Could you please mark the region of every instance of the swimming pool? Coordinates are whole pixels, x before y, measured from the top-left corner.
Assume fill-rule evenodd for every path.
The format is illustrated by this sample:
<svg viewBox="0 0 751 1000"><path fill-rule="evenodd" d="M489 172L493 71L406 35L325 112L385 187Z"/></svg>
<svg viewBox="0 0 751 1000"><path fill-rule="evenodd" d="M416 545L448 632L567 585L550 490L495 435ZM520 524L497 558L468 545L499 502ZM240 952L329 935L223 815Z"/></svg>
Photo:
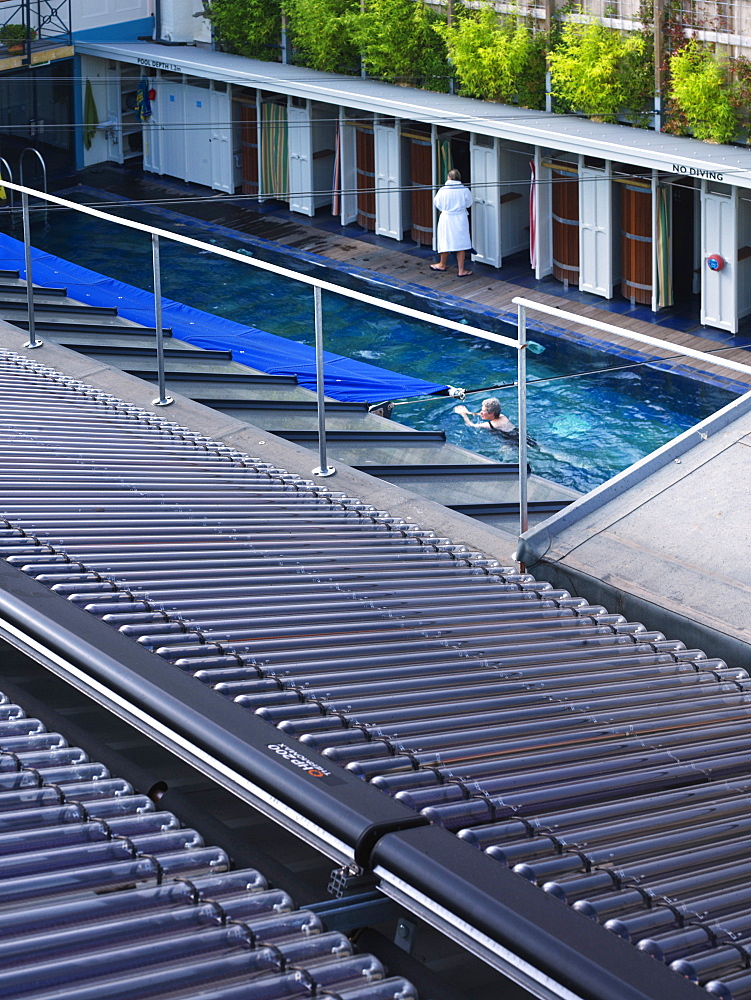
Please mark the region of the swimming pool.
<svg viewBox="0 0 751 1000"><path fill-rule="evenodd" d="M546 379L593 370L597 375L530 385L528 392L528 429L539 445L529 453L533 472L583 492L593 488L735 398L729 391L644 366L606 373L602 370L625 364L622 360L542 333L531 335L545 350L528 356L528 379ZM516 421L516 389L490 390L492 386L515 381L517 360L512 349L363 306L351 300L323 294L325 344L330 351L433 381L481 390L467 400L469 408L476 411L483 396L498 395L511 419ZM164 240L161 249L163 295L199 309L310 345L314 342L311 290L306 286ZM152 281L151 244L147 236L76 213L50 211L47 222L33 225L33 245L99 272L150 290ZM454 400L431 398L397 406L393 417L418 429L444 429L448 440L499 461L515 461L515 448L483 430L468 428L453 412ZM323 276L321 266L301 256L279 252L258 241L206 226L171 212L126 206L105 210L236 250L242 249L291 269ZM458 320L463 316L454 303L443 304L433 296L422 297L332 270L326 279ZM502 320L466 314L471 322L515 337ZM93 200L69 195L70 200Z"/></svg>

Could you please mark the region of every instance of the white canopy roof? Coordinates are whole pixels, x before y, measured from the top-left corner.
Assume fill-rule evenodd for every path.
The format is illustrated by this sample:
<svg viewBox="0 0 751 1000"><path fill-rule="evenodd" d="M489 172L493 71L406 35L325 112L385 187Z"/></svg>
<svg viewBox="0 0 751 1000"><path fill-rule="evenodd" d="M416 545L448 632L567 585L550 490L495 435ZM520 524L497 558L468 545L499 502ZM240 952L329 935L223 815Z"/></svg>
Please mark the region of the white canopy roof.
<svg viewBox="0 0 751 1000"><path fill-rule="evenodd" d="M75 43L79 53L141 65L145 71L159 69L304 98L365 111L488 135L558 151L593 156L678 175L709 179L751 189L751 148L717 145L638 128L598 123L574 116L557 115L500 104L382 83L372 79L323 73L302 67L261 61L193 46L165 46L152 43Z"/></svg>

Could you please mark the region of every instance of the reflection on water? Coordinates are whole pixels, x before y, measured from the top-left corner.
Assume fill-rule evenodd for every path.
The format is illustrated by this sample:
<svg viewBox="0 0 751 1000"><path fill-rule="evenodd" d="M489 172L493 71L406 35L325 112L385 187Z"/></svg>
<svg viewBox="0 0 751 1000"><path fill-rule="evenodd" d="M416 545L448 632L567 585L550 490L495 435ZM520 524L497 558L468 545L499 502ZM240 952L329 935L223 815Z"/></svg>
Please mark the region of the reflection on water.
<svg viewBox="0 0 751 1000"><path fill-rule="evenodd" d="M534 340L543 350L528 353L528 380L546 379L596 370L597 375L531 384L528 389L528 425L539 447L530 449L529 461L534 472L583 492L593 488L735 398L730 392L644 367L604 374L603 369L624 364L623 360L535 332ZM363 306L351 300L323 294L325 346L328 350L421 378L476 390L466 399L469 410L477 410L484 396L499 396L504 411L516 423L516 361L513 349ZM314 345L312 289L284 278L161 240L162 294L190 306L306 344ZM149 236L86 217L55 212L45 227L35 226L33 244L60 257L143 288L152 289L151 244ZM484 430L467 427L453 411L454 399L436 398L396 406L393 418L419 429L445 429L448 440L498 461L516 461L516 448ZM433 297L417 297L331 272L327 279L395 300L457 320L465 319L455 305L443 306ZM321 275L320 266L298 262L286 254L253 248L252 254L293 269ZM130 209L116 212L168 229L176 225L144 210ZM472 315L471 323L515 336L501 321ZM180 233L209 241L200 226L190 221L179 224ZM225 237L209 240L230 249L242 249L240 241Z"/></svg>

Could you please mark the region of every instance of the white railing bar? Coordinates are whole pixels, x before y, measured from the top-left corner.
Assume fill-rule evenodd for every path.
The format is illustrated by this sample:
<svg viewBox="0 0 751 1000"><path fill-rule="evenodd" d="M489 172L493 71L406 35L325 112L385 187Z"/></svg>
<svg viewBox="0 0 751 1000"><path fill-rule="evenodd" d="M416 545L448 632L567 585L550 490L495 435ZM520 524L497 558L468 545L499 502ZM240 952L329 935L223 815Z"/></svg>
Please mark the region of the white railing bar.
<svg viewBox="0 0 751 1000"><path fill-rule="evenodd" d="M617 326L521 297L514 297L513 303L531 310L576 323L582 326L589 327L629 340L635 341L699 360L746 374L751 376L751 366L700 351L652 336L621 328Z"/></svg>
<svg viewBox="0 0 751 1000"><path fill-rule="evenodd" d="M410 307L380 299L355 290L351 290L326 281L298 273L270 263L166 230L110 215L97 209L71 202L57 196L37 191L6 180L3 186L16 191L23 192L63 207L132 229L158 236L247 265L277 274L308 285L398 314L487 340L517 349L517 340L445 318L440 318Z"/></svg>

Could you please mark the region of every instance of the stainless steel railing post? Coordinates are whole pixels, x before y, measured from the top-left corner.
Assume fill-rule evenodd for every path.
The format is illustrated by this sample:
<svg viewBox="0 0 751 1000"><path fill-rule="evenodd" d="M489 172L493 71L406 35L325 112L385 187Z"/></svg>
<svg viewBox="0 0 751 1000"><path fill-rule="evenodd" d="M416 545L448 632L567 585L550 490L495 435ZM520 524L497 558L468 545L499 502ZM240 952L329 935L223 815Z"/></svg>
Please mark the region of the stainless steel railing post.
<svg viewBox="0 0 751 1000"><path fill-rule="evenodd" d="M164 406L172 404L175 400L166 394L166 387L163 336L162 315L161 278L159 239L157 234L151 233L154 288L155 318L157 366L159 393L159 398L153 401L153 405Z"/></svg>
<svg viewBox="0 0 751 1000"><path fill-rule="evenodd" d="M327 477L335 474L336 470L333 466L328 466L326 453L324 364L323 357L323 329L321 288L317 284L314 288L314 304L317 402L319 449L319 466L312 470L312 474L319 477Z"/></svg>
<svg viewBox="0 0 751 1000"><path fill-rule="evenodd" d="M26 276L28 321L29 327L29 339L23 346L27 349L34 349L42 346L43 342L36 339L33 288L30 222L28 198L28 193L24 190L22 194L22 204L24 239Z"/></svg>
<svg viewBox="0 0 751 1000"><path fill-rule="evenodd" d="M526 310L524 306L518 304L518 333L517 366L518 414L519 446L518 450L519 460L519 492L520 536L528 529L527 461L527 420L526 379L526 349L527 345L526 326Z"/></svg>

